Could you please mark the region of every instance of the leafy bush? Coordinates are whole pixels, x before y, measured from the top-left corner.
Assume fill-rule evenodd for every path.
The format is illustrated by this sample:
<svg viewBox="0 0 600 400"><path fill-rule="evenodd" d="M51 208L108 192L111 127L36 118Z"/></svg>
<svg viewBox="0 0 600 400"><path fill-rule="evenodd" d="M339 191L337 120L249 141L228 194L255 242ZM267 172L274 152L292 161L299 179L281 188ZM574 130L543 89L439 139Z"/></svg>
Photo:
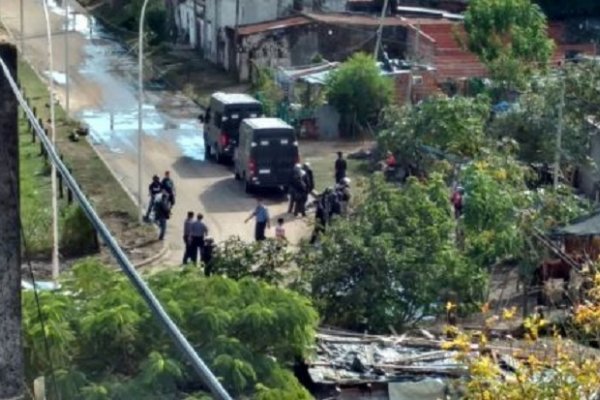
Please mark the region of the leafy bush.
<svg viewBox="0 0 600 400"><path fill-rule="evenodd" d="M98 241L94 227L92 226L83 210L78 205L70 206L63 210L63 220L61 230L61 248L64 255L77 257L85 255L93 254L99 251Z"/></svg>
<svg viewBox="0 0 600 400"><path fill-rule="evenodd" d="M434 147L444 152L464 157L472 157L479 153L485 143L485 127L490 111L489 100L482 95L474 98L437 96L426 100L416 107L408 107L398 108L393 106L386 109L384 113L383 127L378 136L378 142L382 148L403 156L415 158L418 145L425 145Z"/></svg>
<svg viewBox="0 0 600 400"><path fill-rule="evenodd" d="M390 80L383 76L373 57L362 53L357 53L330 74L326 84L328 102L338 110L346 124L341 134L352 135L356 128L365 128L375 124L382 109L392 101L393 86Z"/></svg>
<svg viewBox="0 0 600 400"><path fill-rule="evenodd" d="M186 396L173 396L174 392L191 393L199 390L196 376L186 372L179 353L173 347L125 276L93 261L86 261L75 266L62 282L62 288L58 291L41 293L42 312L45 320L46 333L57 380L65 398L104 399L130 399L133 392L137 398L182 398ZM284 398L297 399L310 398L306 391L286 368L298 358L306 355L313 341L317 317L308 300L295 293L273 287L261 282L243 279L238 282L221 277L204 278L195 271L166 271L149 277L149 284L168 311L211 368L217 374L234 397L255 396L259 398L273 398L274 393L281 393ZM25 291L23 299L24 338L28 377L49 376L50 366L44 348L44 339L33 294Z"/></svg>
<svg viewBox="0 0 600 400"><path fill-rule="evenodd" d="M390 326L400 329L417 321L424 316L438 311L448 297L460 298L463 303L473 304L480 300L485 284L485 273L457 251L452 238L455 224L450 208L446 186L441 176L436 175L426 184L412 179L402 191L378 178L372 180L367 190L367 201L357 206L351 219L340 219L331 226L322 240L321 248L303 263L304 274L310 283L312 295L326 323L353 329L388 332Z"/></svg>
<svg viewBox="0 0 600 400"><path fill-rule="evenodd" d="M274 283L280 281L282 277L282 270L288 268L292 260L292 256L281 243L275 240L269 239L263 242L254 242L248 243L243 241L238 237L232 237L219 244L213 258L211 265L213 273L226 276L233 279L238 280L247 277L255 277L260 279L269 283Z"/></svg>

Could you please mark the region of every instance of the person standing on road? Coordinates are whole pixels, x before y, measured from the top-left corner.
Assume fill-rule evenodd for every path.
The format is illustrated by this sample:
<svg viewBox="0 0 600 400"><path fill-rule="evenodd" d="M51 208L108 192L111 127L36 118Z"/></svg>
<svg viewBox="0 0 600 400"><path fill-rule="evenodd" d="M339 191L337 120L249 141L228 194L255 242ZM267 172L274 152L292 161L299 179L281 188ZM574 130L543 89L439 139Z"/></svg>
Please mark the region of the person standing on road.
<svg viewBox="0 0 600 400"><path fill-rule="evenodd" d="M288 242L288 240L286 236L284 224L284 218L278 218L277 222L277 226L275 228L275 237L277 241L282 242Z"/></svg>
<svg viewBox="0 0 600 400"><path fill-rule="evenodd" d="M256 223L255 228L255 241L263 241L266 239L265 232L266 228L270 228L270 218L268 210L262 203L262 199L258 198L257 201L257 205L255 209L245 221L246 224L250 219L255 218Z"/></svg>
<svg viewBox="0 0 600 400"><path fill-rule="evenodd" d="M169 199L173 207L175 204L175 186L173 181L170 177L170 171L165 171L164 177L163 178L161 182L161 185L162 189L166 190L169 196Z"/></svg>
<svg viewBox="0 0 600 400"><path fill-rule="evenodd" d="M144 219L148 222L153 208L158 195L162 192L162 188L159 176L158 175L154 175L148 189L150 198L147 211Z"/></svg>
<svg viewBox="0 0 600 400"><path fill-rule="evenodd" d="M163 189L162 193L160 194L160 198L155 205L155 219L157 224L159 228L159 240L163 241L166 231L167 220L170 218L171 212L171 205L167 191Z"/></svg>
<svg viewBox="0 0 600 400"><path fill-rule="evenodd" d="M343 157L343 153L341 152L337 152L338 157L336 161L335 162L335 181L336 183L340 183L342 179L346 177L346 173L347 165L346 161Z"/></svg>
<svg viewBox="0 0 600 400"><path fill-rule="evenodd" d="M297 164L294 168L294 172L291 185L292 193L292 197L290 201L290 212L293 212L294 216L298 216L298 214L306 215L305 209L305 205L307 200L307 188L305 182L305 173L300 164Z"/></svg>
<svg viewBox="0 0 600 400"><path fill-rule="evenodd" d="M201 258L204 251L205 241L204 243L205 238L208 234L208 230L207 226L203 223L203 214L198 213L196 219L191 226L191 256L192 262L196 265L198 258L199 252Z"/></svg>
<svg viewBox="0 0 600 400"><path fill-rule="evenodd" d="M314 178L314 174L309 163L305 162L302 167L302 168L305 173L305 175L303 176L307 191L309 194L313 193L313 192L315 188Z"/></svg>
<svg viewBox="0 0 600 400"><path fill-rule="evenodd" d="M187 217L184 223L184 231L183 238L185 249L182 265L186 265L191 258L192 260L192 238L191 236L192 226L194 222L193 217L194 219L194 214L191 210L187 213Z"/></svg>

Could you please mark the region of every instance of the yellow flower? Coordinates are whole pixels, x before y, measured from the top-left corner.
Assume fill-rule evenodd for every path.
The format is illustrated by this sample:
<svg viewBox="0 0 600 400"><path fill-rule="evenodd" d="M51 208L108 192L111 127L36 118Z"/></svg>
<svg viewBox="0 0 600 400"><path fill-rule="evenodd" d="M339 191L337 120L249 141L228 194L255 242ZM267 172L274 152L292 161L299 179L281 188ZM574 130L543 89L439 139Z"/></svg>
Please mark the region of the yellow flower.
<svg viewBox="0 0 600 400"><path fill-rule="evenodd" d="M484 314L489 312L490 310L490 306L489 302L487 302L481 306L481 312L484 313Z"/></svg>
<svg viewBox="0 0 600 400"><path fill-rule="evenodd" d="M504 320L510 320L514 318L516 314L517 310L517 308L515 307L513 307L509 309L504 309L503 312L502 316Z"/></svg>
<svg viewBox="0 0 600 400"><path fill-rule="evenodd" d="M494 174L495 178L500 181L505 181L507 178L507 173L505 169L502 168L494 172Z"/></svg>

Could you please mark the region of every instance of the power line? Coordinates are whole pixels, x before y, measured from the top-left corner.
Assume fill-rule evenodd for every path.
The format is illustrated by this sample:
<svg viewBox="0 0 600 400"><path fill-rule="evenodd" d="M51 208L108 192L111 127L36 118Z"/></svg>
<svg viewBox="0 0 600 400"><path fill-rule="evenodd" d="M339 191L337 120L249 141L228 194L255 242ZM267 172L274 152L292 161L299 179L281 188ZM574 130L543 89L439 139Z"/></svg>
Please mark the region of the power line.
<svg viewBox="0 0 600 400"><path fill-rule="evenodd" d="M137 272L127 257L85 196L74 178L70 173L56 152L53 145L47 137L38 121L26 102L4 60L0 56L0 65L6 78L9 83L14 94L32 125L37 135L44 147L52 164L56 166L57 171L61 174L66 184L72 191L79 204L91 223L107 245L123 271L145 301L157 320L161 323L175 344L188 360L202 381L210 390L215 398L222 400L233 400L229 395L218 380L198 355L187 339L183 335L177 326L168 315L151 290Z"/></svg>

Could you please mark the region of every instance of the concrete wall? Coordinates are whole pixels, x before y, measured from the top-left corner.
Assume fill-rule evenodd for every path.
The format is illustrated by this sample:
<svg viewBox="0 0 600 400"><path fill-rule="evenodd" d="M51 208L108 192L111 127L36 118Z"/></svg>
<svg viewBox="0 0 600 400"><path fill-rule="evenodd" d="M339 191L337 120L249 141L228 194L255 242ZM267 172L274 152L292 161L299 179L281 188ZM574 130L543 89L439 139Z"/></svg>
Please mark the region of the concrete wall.
<svg viewBox="0 0 600 400"><path fill-rule="evenodd" d="M224 66L230 65L229 60L229 51L227 48L227 39L225 35L225 27L235 27L236 23L236 6L239 1L239 25L244 25L258 23L275 19L292 14L294 1L295 0L206 0L204 23L203 41L202 46L206 58L217 64Z"/></svg>
<svg viewBox="0 0 600 400"><path fill-rule="evenodd" d="M240 81L247 81L251 80L254 66L263 67L275 68L280 66L287 67L294 65L307 65L318 52L318 32L309 26L303 25L304 26L291 27L284 30L260 33L241 38L241 47L242 51L238 56L239 58L238 63L239 67L238 76ZM236 66L230 64L230 69L236 69Z"/></svg>
<svg viewBox="0 0 600 400"><path fill-rule="evenodd" d="M369 53L373 53L376 42L375 34L378 27L361 26L357 25L331 25L323 24L319 26L319 53L326 59L330 61L344 61L356 52L361 51ZM383 43L390 58L403 58L406 51L406 29L401 26L396 27L384 27L382 35Z"/></svg>
<svg viewBox="0 0 600 400"><path fill-rule="evenodd" d="M415 60L421 63L433 63L435 59L436 46L436 42L429 36L420 31L418 26L408 27L406 34L406 57Z"/></svg>
<svg viewBox="0 0 600 400"><path fill-rule="evenodd" d="M193 47L195 47L200 44L197 42L198 34L197 32L198 26L196 22L196 15L195 0L186 0L185 2L181 3L177 6L177 11L175 15L175 20L178 27L178 31L185 36L185 42L189 44Z"/></svg>

